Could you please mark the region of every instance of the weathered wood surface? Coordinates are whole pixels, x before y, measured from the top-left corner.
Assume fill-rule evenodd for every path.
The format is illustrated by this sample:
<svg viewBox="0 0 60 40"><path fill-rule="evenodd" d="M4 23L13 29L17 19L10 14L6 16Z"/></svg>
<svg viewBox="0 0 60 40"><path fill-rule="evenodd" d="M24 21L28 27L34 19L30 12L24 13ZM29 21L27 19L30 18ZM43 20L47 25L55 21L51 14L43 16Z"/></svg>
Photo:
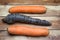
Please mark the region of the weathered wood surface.
<svg viewBox="0 0 60 40"><path fill-rule="evenodd" d="M60 0L7 0L3 1L5 0L0 0L0 4L6 5L9 4L31 4L38 5L42 5L40 4L45 5L45 4L48 5L56 5L60 4Z"/></svg>
<svg viewBox="0 0 60 40"><path fill-rule="evenodd" d="M33 16L33 17L59 17L60 16L60 5L59 6L50 6L50 5L44 5L47 8L47 10L45 14L23 14L28 16ZM0 16L5 16L10 13L8 11L10 7L12 7L13 5L11 6L11 5L0 5ZM36 6L40 6L40 5L36 5ZM14 6L17 6L17 5L14 5ZM22 14L21 12L20 14ZM21 6L21 5L18 5ZM23 5L22 5L23 6ZM34 5L35 6L35 5ZM4 11L4 12L3 11Z"/></svg>
<svg viewBox="0 0 60 40"><path fill-rule="evenodd" d="M0 40L45 40L43 39L48 40L60 40L60 30L49 30L50 32L50 34L46 37L33 37L21 36L10 36L7 31L4 31L0 32ZM49 27L43 26L31 25L26 24L16 23L17 24L22 25L26 25L30 26L34 27L32 26L37 27L45 27L49 29L56 29L60 29L60 20L59 19L57 20L53 20L49 21L52 23L52 26L47 26ZM8 25L2 22L1 19L5 17L0 17L0 30L5 30L6 28L10 26L11 25ZM48 20L47 17L46 19ZM50 17L50 19L51 19L51 18Z"/></svg>
<svg viewBox="0 0 60 40"><path fill-rule="evenodd" d="M31 25L27 24L15 23L21 25L26 25L30 26L34 27L32 26L37 27L45 27L49 29L50 34L46 37L33 37L21 36L10 36L7 31L1 31L0 34L0 40L60 40L60 30L50 30L53 29L60 29L60 20L59 19L57 20L53 20L49 21L52 23L52 26L47 26L49 27L43 26ZM11 25L8 25L2 22L1 19L5 17L0 17L0 30L4 30L8 27ZM47 19L48 21L48 18L45 19ZM14 23L14 25L15 25L15 24ZM49 20L50 18L51 19L50 17Z"/></svg>
<svg viewBox="0 0 60 40"><path fill-rule="evenodd" d="M21 36L10 36L7 31L4 31L0 32L0 40L60 40L60 30L51 30L52 29L60 29L60 6L48 6L44 5L47 7L47 11L46 14L22 14L25 15L33 17L31 18L36 18L40 19L44 20L42 19L50 21L52 24L52 26L47 26L49 27L43 26L33 25L27 24L15 23L21 25L26 25L30 26L34 27L32 26L37 27L45 27L49 29L51 29L49 30L50 34L46 37L33 37ZM0 8L0 30L3 30L10 26L11 25L9 25L5 23L3 23L1 19L5 17L5 16L9 14L8 9L12 6L8 5L10 6L6 5L3 5L5 6L1 5Z"/></svg>

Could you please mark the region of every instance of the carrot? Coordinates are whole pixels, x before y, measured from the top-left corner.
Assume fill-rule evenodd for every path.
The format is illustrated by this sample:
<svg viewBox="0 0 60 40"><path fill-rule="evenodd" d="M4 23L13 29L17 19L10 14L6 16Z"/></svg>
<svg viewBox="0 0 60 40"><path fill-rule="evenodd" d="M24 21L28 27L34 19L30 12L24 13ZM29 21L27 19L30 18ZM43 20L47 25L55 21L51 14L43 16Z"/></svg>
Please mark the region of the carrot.
<svg viewBox="0 0 60 40"><path fill-rule="evenodd" d="M48 29L46 28L34 27L32 27L24 25L13 25L9 27L8 28L8 32L11 34L17 35L21 35L32 36L47 36L49 33Z"/></svg>
<svg viewBox="0 0 60 40"><path fill-rule="evenodd" d="M51 26L52 25L49 21L45 20L38 19L29 17L30 16L27 16L19 14L9 14L4 18L2 20L3 22L8 24L21 23L30 24L43 26Z"/></svg>
<svg viewBox="0 0 60 40"><path fill-rule="evenodd" d="M45 6L14 6L16 7L11 7L9 10L10 13L41 13L41 14L46 12L46 10L47 10Z"/></svg>

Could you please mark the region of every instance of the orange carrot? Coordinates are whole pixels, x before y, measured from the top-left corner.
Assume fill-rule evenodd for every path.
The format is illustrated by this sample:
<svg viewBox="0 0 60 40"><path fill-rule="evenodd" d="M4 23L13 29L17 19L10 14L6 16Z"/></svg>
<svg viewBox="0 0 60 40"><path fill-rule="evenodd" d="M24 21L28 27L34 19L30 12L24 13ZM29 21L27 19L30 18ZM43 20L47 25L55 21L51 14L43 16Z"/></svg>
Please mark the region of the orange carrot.
<svg viewBox="0 0 60 40"><path fill-rule="evenodd" d="M8 32L11 34L12 34L16 35L14 34L18 35L22 35L33 36L47 36L49 33L48 29L46 28L34 27L27 26L23 25L25 26L21 25L13 25L8 28Z"/></svg>
<svg viewBox="0 0 60 40"><path fill-rule="evenodd" d="M41 13L41 14L46 12L46 10L47 10L45 6L14 6L16 7L11 7L9 10L10 13Z"/></svg>

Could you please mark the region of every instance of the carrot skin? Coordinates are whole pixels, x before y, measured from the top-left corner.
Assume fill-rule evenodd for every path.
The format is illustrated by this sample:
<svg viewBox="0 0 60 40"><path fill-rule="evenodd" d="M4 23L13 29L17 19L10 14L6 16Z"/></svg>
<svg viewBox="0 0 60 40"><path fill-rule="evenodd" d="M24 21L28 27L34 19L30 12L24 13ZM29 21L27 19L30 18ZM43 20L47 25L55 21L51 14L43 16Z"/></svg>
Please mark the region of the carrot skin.
<svg viewBox="0 0 60 40"><path fill-rule="evenodd" d="M11 7L9 10L10 13L35 13L42 14L46 12L47 8L44 6L14 6L16 7Z"/></svg>
<svg viewBox="0 0 60 40"><path fill-rule="evenodd" d="M9 27L8 28L8 32L11 34L16 35L20 35L33 36L48 36L49 32L47 28L41 28L37 27L39 28L33 27L22 25L14 25Z"/></svg>

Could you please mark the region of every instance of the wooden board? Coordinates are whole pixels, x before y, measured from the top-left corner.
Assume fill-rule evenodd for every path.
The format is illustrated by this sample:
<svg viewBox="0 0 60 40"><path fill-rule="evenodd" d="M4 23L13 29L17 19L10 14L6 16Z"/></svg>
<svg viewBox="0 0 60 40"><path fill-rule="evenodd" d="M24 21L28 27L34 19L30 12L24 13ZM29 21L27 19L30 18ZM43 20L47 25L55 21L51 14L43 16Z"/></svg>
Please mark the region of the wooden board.
<svg viewBox="0 0 60 40"><path fill-rule="evenodd" d="M32 26L37 27L45 27L49 29L50 29L49 32L50 32L48 36L46 37L34 37L22 36L13 36L9 35L7 31L4 31L0 32L0 40L60 40L60 30L54 30L55 29L60 29L60 6L48 6L44 5L48 8L46 14L24 14L22 15L30 16L30 17L44 20L50 21L52 24L52 26L40 26L36 25L26 24L16 23L16 24L21 25L26 25L30 26L34 27ZM1 11L0 9L0 30L6 29L6 28L10 26L10 25L7 24L2 22L2 19L9 14L8 9L12 6L10 5L4 5L0 6ZM53 30L51 30L52 28ZM3 11L4 11L4 12L3 13ZM14 24L14 25L15 25L15 24Z"/></svg>
<svg viewBox="0 0 60 40"><path fill-rule="evenodd" d="M50 34L46 37L33 37L21 36L10 36L7 31L4 31L0 32L0 40L45 40L43 39L48 40L56 40L60 38L60 30L49 30L50 32ZM53 26L46 26L48 27L44 26L31 25L27 24L15 23L21 25L26 25L30 26L34 27L32 26L37 27L44 27L49 28L47 29L60 29L60 20L59 19L57 20L51 21L52 25ZM11 25L8 25L2 22L1 19L4 17L1 17L0 20L0 30L3 30L10 26ZM46 17L46 19L47 19L47 18ZM51 18L50 17L50 19L51 19Z"/></svg>
<svg viewBox="0 0 60 40"><path fill-rule="evenodd" d="M60 0L7 0L3 1L5 0L0 0L0 4L4 5L11 4L23 4L21 5L26 4L30 4L39 5L43 4L41 5L56 5L60 4Z"/></svg>
<svg viewBox="0 0 60 40"><path fill-rule="evenodd" d="M46 13L44 14L22 14L24 15L35 17L59 17L60 15L60 5L56 6L48 5L44 5L47 9ZM16 5L0 5L0 16L5 16L9 14L8 9L9 11L9 8L13 6L18 6ZM41 6L39 5L33 5L36 6ZM21 6L21 5L17 5L20 6ZM23 13L19 13L21 14ZM23 6L24 5L22 5L22 6ZM28 6L29 6L29 5L28 4ZM30 4L30 6L31 6L31 5ZM3 11L4 11L4 12L3 13Z"/></svg>

